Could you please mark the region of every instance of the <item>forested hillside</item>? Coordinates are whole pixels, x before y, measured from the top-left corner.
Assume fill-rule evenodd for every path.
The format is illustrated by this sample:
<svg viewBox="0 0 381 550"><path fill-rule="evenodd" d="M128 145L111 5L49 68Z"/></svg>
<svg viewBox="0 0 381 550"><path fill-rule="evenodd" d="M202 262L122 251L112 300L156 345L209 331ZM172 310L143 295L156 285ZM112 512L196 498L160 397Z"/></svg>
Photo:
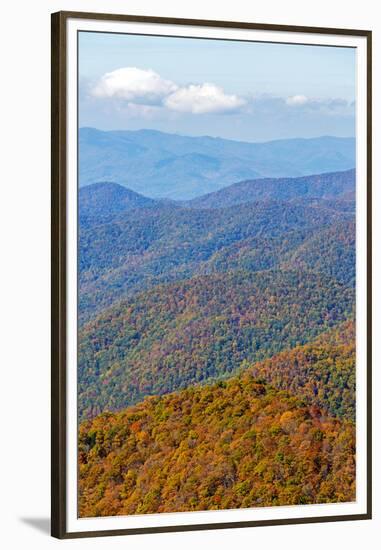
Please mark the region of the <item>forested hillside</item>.
<svg viewBox="0 0 381 550"><path fill-rule="evenodd" d="M178 283L159 286L104 312L97 318L83 327L79 334L79 411L82 416L94 415L103 410L114 410L136 402L146 395L164 393L215 377L225 376L239 368L244 360L255 361L309 341L325 330L353 314L354 290L322 275L311 272L270 270L257 273L240 271L197 277Z"/></svg>
<svg viewBox="0 0 381 550"><path fill-rule="evenodd" d="M243 365L253 376L269 383L279 389L285 389L304 400L309 404L314 404L328 411L331 415L355 421L356 366L355 326L353 321L347 321L322 334L315 340L309 343L275 355L270 358L250 366L248 362Z"/></svg>
<svg viewBox="0 0 381 550"><path fill-rule="evenodd" d="M355 321L356 265L355 171L350 171L295 178L248 180L187 202L149 198L117 184L101 182L82 188L79 194L79 265L78 396L79 436L79 508L81 517L354 501L355 495L356 345ZM96 155L98 139L114 147L110 162L121 158L127 146L137 157L156 141L156 136L134 133L94 134L90 132L86 139L96 140L91 155ZM191 150L196 143L183 141L184 155L202 155L205 166L216 145L206 139L204 152ZM176 141L163 135L163 145L173 149L166 166L183 166L177 156ZM158 149L150 151L161 162Z"/></svg>
<svg viewBox="0 0 381 550"><path fill-rule="evenodd" d="M88 200L79 209L87 212L86 218L81 218L79 266L79 314L81 324L124 297L160 284L172 282L198 275L237 269L256 271L275 268L283 263L308 269L318 261L324 274L344 270L347 275L343 276L354 278L353 241L350 236L353 232L354 210L338 201L322 201L320 205L310 200L284 201L275 200L255 202L214 210L212 214L206 209L196 210L174 204L155 203L155 207L145 208L144 197L134 200L133 204L143 206L125 210L103 219L98 214L100 198L98 193L93 201ZM105 212L109 212L112 204L107 193L104 200ZM119 188L124 200L119 201L120 208L125 208L125 189ZM340 243L344 239L350 239L342 249ZM94 214L89 213L90 207L95 201ZM324 246L325 250L314 249ZM326 241L325 230L329 233ZM303 245L307 252L303 255Z"/></svg>
<svg viewBox="0 0 381 550"><path fill-rule="evenodd" d="M355 488L355 430L352 423L327 416L316 405L308 406L296 397L257 382L249 372L241 376L209 386L189 387L178 393L148 398L142 403L117 414L105 413L81 425L79 436L79 512L82 517L204 510L354 501L356 497Z"/></svg>
<svg viewBox="0 0 381 550"><path fill-rule="evenodd" d="M344 198L349 199L355 191L355 170L314 175L295 178L272 178L258 179L239 182L215 192L191 200L187 204L194 208L218 208L242 204L249 202L269 200L273 199L286 201L298 198L315 198L323 199Z"/></svg>
<svg viewBox="0 0 381 550"><path fill-rule="evenodd" d="M355 248L356 231L354 219L350 219L331 226L316 233L293 250L289 252L284 256L280 265L282 269L301 270L310 269L326 275L344 284L355 287L356 273Z"/></svg>
<svg viewBox="0 0 381 550"><path fill-rule="evenodd" d="M98 182L79 189L79 217L81 230L87 225L103 223L111 218L109 217L135 208L152 207L158 204L156 201L138 194L113 182Z"/></svg>

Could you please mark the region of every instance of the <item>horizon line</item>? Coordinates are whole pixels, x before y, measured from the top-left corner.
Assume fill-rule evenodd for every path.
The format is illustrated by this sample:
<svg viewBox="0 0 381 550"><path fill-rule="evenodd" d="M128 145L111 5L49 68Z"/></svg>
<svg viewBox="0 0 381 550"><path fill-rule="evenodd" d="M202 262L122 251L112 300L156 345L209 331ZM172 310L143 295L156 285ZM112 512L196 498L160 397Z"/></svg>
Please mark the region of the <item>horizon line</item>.
<svg viewBox="0 0 381 550"><path fill-rule="evenodd" d="M99 132L109 133L126 132L132 133L145 132L153 132L158 134L162 134L187 138L196 139L205 138L215 140L231 141L239 143L258 144L262 144L279 141L305 140L306 141L330 138L335 139L347 139L356 140L356 136L341 136L325 134L313 137L309 137L297 136L289 138L278 138L263 140L249 141L241 139L227 138L219 136L214 136L206 134L200 135L196 135L173 132L168 132L151 128L142 128L135 130L126 128L124 129L103 129L92 126L88 126L78 126L78 131L83 130L95 130Z"/></svg>

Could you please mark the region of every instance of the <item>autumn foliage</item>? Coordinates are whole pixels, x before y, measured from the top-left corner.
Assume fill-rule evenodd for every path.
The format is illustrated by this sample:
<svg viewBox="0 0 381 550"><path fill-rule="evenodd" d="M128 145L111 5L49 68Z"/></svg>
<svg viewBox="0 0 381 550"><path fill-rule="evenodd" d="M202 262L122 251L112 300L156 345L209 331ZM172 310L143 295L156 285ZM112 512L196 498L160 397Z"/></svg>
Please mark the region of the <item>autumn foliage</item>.
<svg viewBox="0 0 381 550"><path fill-rule="evenodd" d="M105 413L81 425L79 437L80 511L81 517L250 507L351 501L355 499L355 436L353 423L326 416L316 405L307 406L297 398L258 382L249 372L240 376L208 386L190 387L180 392L160 397L149 397L141 404L131 407L120 413Z"/></svg>
<svg viewBox="0 0 381 550"><path fill-rule="evenodd" d="M254 189L250 181L191 202L155 201L109 183L100 183L80 193L78 346L79 516L86 517L343 502L356 500L355 472L356 362L355 304L356 294L355 201L336 192L348 178L352 187L355 172L312 177L315 187L310 189L301 180L293 183L296 194L276 179L271 184L280 197L274 198L264 183Z"/></svg>

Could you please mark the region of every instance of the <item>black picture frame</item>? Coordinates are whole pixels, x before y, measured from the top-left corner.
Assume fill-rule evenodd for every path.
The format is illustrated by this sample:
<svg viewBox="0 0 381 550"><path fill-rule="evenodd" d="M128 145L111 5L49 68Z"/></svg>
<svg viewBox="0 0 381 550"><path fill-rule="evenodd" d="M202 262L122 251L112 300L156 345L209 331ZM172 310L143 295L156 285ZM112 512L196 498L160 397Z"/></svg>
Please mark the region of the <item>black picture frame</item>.
<svg viewBox="0 0 381 550"><path fill-rule="evenodd" d="M52 187L51 192L51 351L51 462L51 535L60 539L148 533L253 527L372 519L372 349L371 334L372 312L372 258L371 253L372 245L371 222L372 208L372 35L371 30L346 29L264 24L247 22L203 20L77 12L66 11L51 14L51 89L52 97L51 120L52 127L51 154L52 159L51 170ZM245 521L219 523L137 528L76 532L68 532L66 522L67 497L66 492L66 475L67 455L66 436L67 432L66 387L66 356L67 258L66 253L67 237L66 216L67 202L66 198L67 122L66 70L67 66L66 35L67 20L73 18L94 20L194 26L278 31L364 37L367 43L367 325L367 512L362 514L275 520Z"/></svg>

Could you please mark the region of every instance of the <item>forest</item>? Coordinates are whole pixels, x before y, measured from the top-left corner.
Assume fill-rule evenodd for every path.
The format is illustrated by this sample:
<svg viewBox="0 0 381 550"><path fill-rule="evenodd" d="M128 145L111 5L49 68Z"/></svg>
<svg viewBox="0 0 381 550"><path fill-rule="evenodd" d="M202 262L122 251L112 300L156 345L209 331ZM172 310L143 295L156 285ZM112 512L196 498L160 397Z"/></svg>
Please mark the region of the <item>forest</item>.
<svg viewBox="0 0 381 550"><path fill-rule="evenodd" d="M103 216L98 215L98 207L93 207L96 214L90 215L87 200L83 211L80 203L79 280L79 315L81 323L87 321L109 306L126 296L152 287L161 283L168 283L218 271L223 272L237 269L247 269L252 272L275 268L292 260L294 254L297 262L300 254L307 269L315 269L315 260L321 264L319 271L327 272L340 270L354 278L354 214L353 201L339 200L311 204L310 198L290 202L270 200L214 209L199 209L166 202L147 207L136 207ZM108 210L112 212L112 202L107 194Z"/></svg>
<svg viewBox="0 0 381 550"><path fill-rule="evenodd" d="M349 502L355 500L355 436L353 423L328 416L315 405L309 407L297 397L258 382L249 372L241 376L207 386L191 386L179 392L161 397L148 397L143 403L119 413L105 413L81 424L79 436L79 471L80 515L84 517L214 509L338 502Z"/></svg>
<svg viewBox="0 0 381 550"><path fill-rule="evenodd" d="M240 368L244 360L255 361L304 343L353 314L354 290L322 275L300 271L270 271L256 273L236 271L210 276L195 277L180 283L159 286L113 308L107 310L79 331L79 411L81 415L93 414L105 409L114 410L126 404L136 403L145 395L162 394L216 377L225 376Z"/></svg>
<svg viewBox="0 0 381 550"><path fill-rule="evenodd" d="M240 182L195 199L181 200L150 198L112 182L93 183L79 189L79 321L78 344L79 500L81 517L351 501L355 499L356 337L355 329L356 235L354 170L293 178L265 178Z"/></svg>

